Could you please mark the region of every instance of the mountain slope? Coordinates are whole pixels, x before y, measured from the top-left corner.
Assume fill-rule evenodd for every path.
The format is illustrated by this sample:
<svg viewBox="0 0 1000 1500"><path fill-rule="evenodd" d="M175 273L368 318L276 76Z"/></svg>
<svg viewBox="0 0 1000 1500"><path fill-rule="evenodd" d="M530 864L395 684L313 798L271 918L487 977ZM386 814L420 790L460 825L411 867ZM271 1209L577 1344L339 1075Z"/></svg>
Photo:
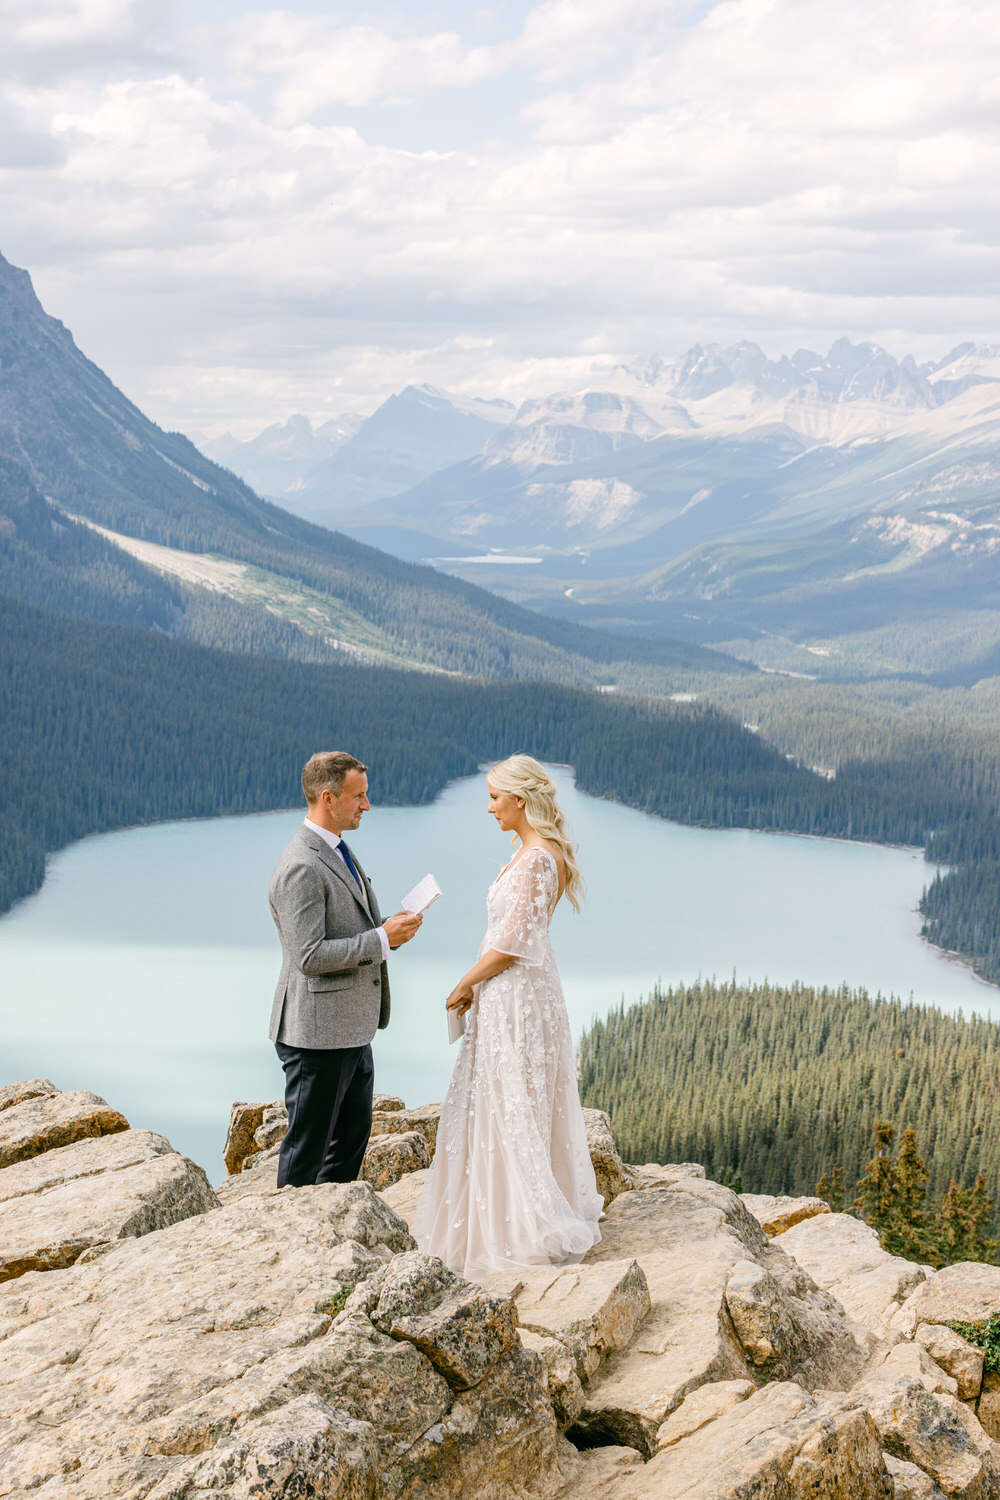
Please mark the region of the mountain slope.
<svg viewBox="0 0 1000 1500"><path fill-rule="evenodd" d="M212 557L267 574L267 587L240 601L263 618L283 611L284 579L314 592L309 608L319 611L316 635L324 640L343 626L345 614L357 616L389 642L393 659L414 665L478 675L552 677L567 681L645 685L662 690L673 685L678 670L732 668L732 664L688 646L629 645L570 624L543 620L472 585L425 568L416 568L296 517L255 495L242 481L205 458L184 436L164 432L146 418L76 347L68 331L40 308L27 275L0 259L0 450L21 463L41 492L60 508L97 524L125 548L137 538L179 552ZM238 640L228 641L222 620L217 643L246 649ZM366 651L369 643L349 638L342 643ZM308 629L308 610L295 622L297 629ZM328 597L331 617L322 615Z"/></svg>
<svg viewBox="0 0 1000 1500"><path fill-rule="evenodd" d="M839 341L824 357L805 351L771 362L752 344L694 349L671 366L655 361L606 372L607 389L531 402L475 458L431 476L407 493L342 518L350 533L485 584L533 608L624 631L685 636L743 652L761 633L779 631L811 638L803 650L843 631L883 631L912 616L923 636L903 657L880 654L870 641L849 649L857 664L869 655L883 671L906 660L928 671L945 617L997 611L994 556L1000 539L1000 350L963 344L936 365L896 359L876 347ZM981 639L981 619L961 627L976 640L965 667L1000 643L1000 619L989 642ZM774 666L802 670L793 650Z"/></svg>

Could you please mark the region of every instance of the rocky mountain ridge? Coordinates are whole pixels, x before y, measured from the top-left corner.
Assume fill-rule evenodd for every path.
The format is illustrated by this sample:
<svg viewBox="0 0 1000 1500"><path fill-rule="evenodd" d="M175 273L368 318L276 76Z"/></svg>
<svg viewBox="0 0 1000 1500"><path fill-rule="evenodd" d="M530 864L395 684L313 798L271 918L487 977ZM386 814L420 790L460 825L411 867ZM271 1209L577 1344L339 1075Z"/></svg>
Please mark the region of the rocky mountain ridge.
<svg viewBox="0 0 1000 1500"><path fill-rule="evenodd" d="M1000 1268L965 1263L938 1272L886 1254L866 1226L818 1201L741 1198L689 1165L626 1167L599 1110L588 1115L592 1154L606 1205L602 1241L580 1266L502 1272L485 1286L466 1282L414 1248L406 1223L433 1149L437 1109L380 1096L366 1179L358 1183L276 1191L271 1172L283 1125L280 1105L234 1105L226 1155L230 1174L216 1192L160 1138L136 1131L96 1095L62 1094L47 1080L32 1080L0 1090L0 1340L0 1482L6 1494L77 1500L205 1500L220 1494L256 1500L298 1494L337 1500L473 1500L765 1500L927 1500L1000 1497L1000 1378L984 1368L983 1352L946 1326L956 1318L974 1321L1000 1308ZM45 1258L56 1225L66 1252Z"/></svg>
<svg viewBox="0 0 1000 1500"><path fill-rule="evenodd" d="M0 579L8 591L57 611L108 620L132 620L226 649L319 661L350 660L466 673L558 679L566 675L565 653L596 652L595 660L570 667L571 681L607 683L606 661L652 656L669 668L692 655L690 648L635 647L537 617L476 587L427 568L418 568L304 520L261 498L233 473L208 460L184 435L165 432L141 412L77 347L68 329L41 308L27 274L0 257ZM479 435L493 427L477 410L457 414L449 404L443 420L474 424ZM84 538L73 518L97 531ZM710 655L697 653L706 670L714 664ZM424 391L423 407L437 398Z"/></svg>

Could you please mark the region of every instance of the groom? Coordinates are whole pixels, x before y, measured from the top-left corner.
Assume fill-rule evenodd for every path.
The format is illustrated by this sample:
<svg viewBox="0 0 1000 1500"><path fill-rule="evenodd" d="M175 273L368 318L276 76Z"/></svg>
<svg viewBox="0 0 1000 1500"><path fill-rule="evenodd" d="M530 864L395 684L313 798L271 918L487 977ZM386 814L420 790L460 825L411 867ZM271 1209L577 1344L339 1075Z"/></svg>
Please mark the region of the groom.
<svg viewBox="0 0 1000 1500"><path fill-rule="evenodd" d="M402 911L383 922L372 887L341 835L357 828L368 808L366 765L345 752L322 752L311 757L301 775L309 815L274 867L269 893L271 910L281 941L283 958L268 1031L284 1070L289 1126L279 1152L278 1186L351 1181L359 1175L372 1124L373 1063L370 1043L375 1031L388 1025L390 1006L387 960L390 950L410 941L422 923L422 916Z"/></svg>

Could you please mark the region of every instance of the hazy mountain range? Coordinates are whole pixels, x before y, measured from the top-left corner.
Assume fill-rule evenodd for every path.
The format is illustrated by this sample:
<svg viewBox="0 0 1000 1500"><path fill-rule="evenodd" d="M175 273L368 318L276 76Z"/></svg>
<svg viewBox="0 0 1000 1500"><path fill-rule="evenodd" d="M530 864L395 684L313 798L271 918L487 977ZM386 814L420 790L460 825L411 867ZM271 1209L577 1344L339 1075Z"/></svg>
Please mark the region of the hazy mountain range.
<svg viewBox="0 0 1000 1500"><path fill-rule="evenodd" d="M452 402L453 419L445 423L446 393L411 387L366 419L336 453L350 452L350 481L337 479L336 456L285 490L285 503L405 558L427 560L539 609L624 630L713 641L790 671L935 671L992 660L1000 639L997 621L1000 536L1000 347L962 343L936 363L896 358L877 346L841 340L825 356L806 350L772 361L753 343L693 348L676 361L648 360L602 370L589 388L526 401L506 422L496 404L476 451L455 461L456 433L470 446L478 436L466 402ZM422 479L359 507L352 498L405 468L417 427L424 435ZM449 431L452 446L430 470L438 428ZM268 429L274 445L288 429ZM239 469L243 449L227 460Z"/></svg>
<svg viewBox="0 0 1000 1500"><path fill-rule="evenodd" d="M318 661L350 659L486 677L542 678L574 683L670 689L679 670L732 670L737 664L692 644L634 642L535 614L458 578L400 560L302 519L256 495L242 480L204 456L188 438L156 427L77 347L68 329L41 309L27 274L0 258L0 591L60 613L139 625L226 649Z"/></svg>

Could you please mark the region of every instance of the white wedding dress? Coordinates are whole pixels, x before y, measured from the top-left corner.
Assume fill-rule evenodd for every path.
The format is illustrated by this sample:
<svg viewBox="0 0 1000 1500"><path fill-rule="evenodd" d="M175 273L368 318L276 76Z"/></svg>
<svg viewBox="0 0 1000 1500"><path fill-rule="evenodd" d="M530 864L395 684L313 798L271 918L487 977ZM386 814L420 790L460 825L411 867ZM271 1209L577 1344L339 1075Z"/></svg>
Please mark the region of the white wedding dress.
<svg viewBox="0 0 1000 1500"><path fill-rule="evenodd" d="M440 1258L455 1272L479 1280L500 1269L576 1262L601 1238L598 1224L603 1208L590 1158L577 1086L571 1033L548 929L558 897L558 869L553 855L539 845L524 848L491 886L487 898L488 928L479 953L494 949L516 958L511 967L479 986L441 1115L435 1155L411 1229L421 1250Z"/></svg>

